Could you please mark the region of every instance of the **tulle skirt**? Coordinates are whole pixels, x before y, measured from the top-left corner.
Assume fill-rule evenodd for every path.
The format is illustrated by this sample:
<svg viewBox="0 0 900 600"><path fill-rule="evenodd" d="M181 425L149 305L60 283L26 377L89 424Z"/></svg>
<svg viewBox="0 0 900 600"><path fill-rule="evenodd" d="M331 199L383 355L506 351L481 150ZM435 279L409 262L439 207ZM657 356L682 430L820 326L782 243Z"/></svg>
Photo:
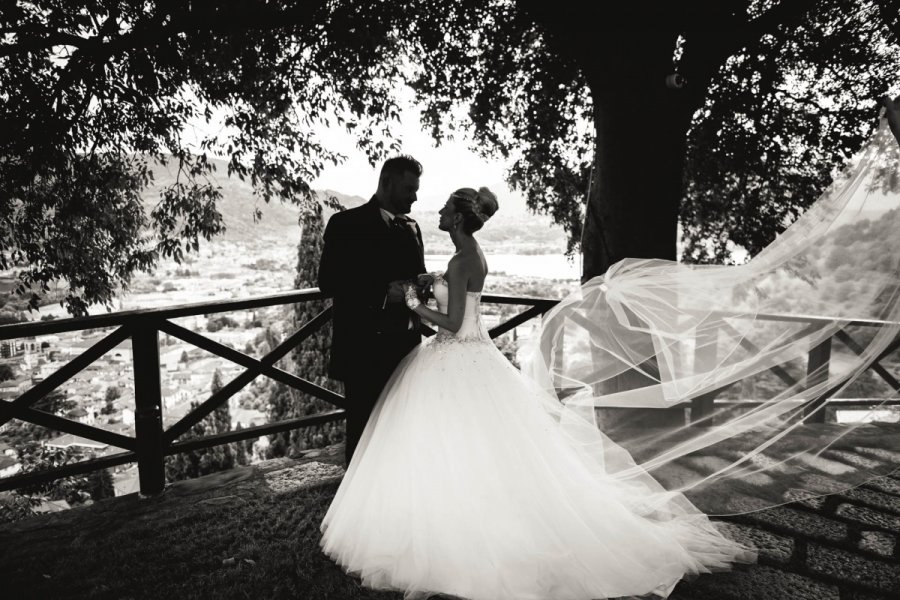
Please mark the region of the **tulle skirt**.
<svg viewBox="0 0 900 600"><path fill-rule="evenodd" d="M474 600L586 600L648 594L667 595L682 577L727 568L732 561L753 562L755 554L720 535L707 518L683 497L653 485L604 473L602 464L582 453L560 429L544 392L508 362L489 340L431 339L416 348L401 362L379 398L350 465L323 522L321 548L347 572L360 577L366 587L402 591L407 599L443 594Z"/></svg>

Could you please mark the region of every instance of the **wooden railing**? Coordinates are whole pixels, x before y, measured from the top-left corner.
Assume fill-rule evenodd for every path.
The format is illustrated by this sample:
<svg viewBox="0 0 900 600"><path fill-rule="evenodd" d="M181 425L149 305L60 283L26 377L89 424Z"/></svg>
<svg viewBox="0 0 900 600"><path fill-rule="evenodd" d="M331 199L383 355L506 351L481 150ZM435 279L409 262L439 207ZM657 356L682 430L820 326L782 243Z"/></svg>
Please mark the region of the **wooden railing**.
<svg viewBox="0 0 900 600"><path fill-rule="evenodd" d="M14 418L109 445L124 452L66 465L52 470L22 474L0 479L0 492L47 482L54 479L136 462L138 467L140 489L143 494L159 493L165 486L165 456L263 436L298 428L319 425L344 418L344 397L277 367L276 363L331 319L331 307L325 309L261 358L257 359L174 323L177 318L328 299L327 295L314 288L247 299L206 302L156 309L147 309L84 317L0 326L0 340L83 330L115 327L111 333L12 401L0 400L0 426ZM135 401L135 436L131 437L33 409L32 405L129 337L132 341ZM167 429L163 427L159 345L160 331L241 366L245 370ZM182 441L177 439L259 375L264 375L286 385L332 404L336 409L323 413ZM485 294L481 297L484 303L523 305L527 309L489 330L492 337L499 336L552 308L557 301L548 299Z"/></svg>
<svg viewBox="0 0 900 600"><path fill-rule="evenodd" d="M22 474L0 479L0 492L47 482L54 479L135 462L138 466L140 489L143 494L159 493L165 486L164 460L166 456L330 422L344 418L345 403L342 396L275 366L278 361L331 319L331 307L325 309L261 358L257 359L172 322L177 318L328 299L326 295L315 288L241 300L212 301L158 309L147 309L84 317L0 326L0 340L101 328L115 328L111 333L12 401L0 401L0 426L14 418L109 445L123 451L108 456L70 464L52 470ZM132 338L135 402L135 437L130 437L32 409L33 404L129 337ZM161 331L241 366L245 370L167 429L162 424L159 337ZM259 375L263 375L332 404L336 409L323 413L182 441L177 439ZM492 328L489 335L493 338L545 313L558 303L554 299L483 294L482 303L526 306L525 310ZM831 336L809 350L806 385L825 379L831 358ZM692 422L699 422L710 414L716 404L753 404L753 400L723 401L716 397L731 384L690 401ZM858 355L863 350L846 331L846 327L884 325L882 321L858 320L844 323L833 335ZM900 393L900 384L879 362L900 346L898 338L868 367ZM824 420L823 404L831 401L832 389L808 402L805 412L811 422ZM759 315L766 320L802 322L812 327L832 320L811 316ZM798 382L779 365L769 369L789 386ZM715 344L697 343L702 352L714 352ZM898 405L900 401L890 400L884 404ZM740 344L753 346L748 340L742 339Z"/></svg>
<svg viewBox="0 0 900 600"><path fill-rule="evenodd" d="M871 319L862 319L846 321L811 315L806 316L775 314L759 314L753 318L774 322L805 324L804 328L794 334L792 338L800 339L824 326L831 326L836 329L831 335L827 335L808 351L805 379L801 382L780 365L767 369L789 387L800 385L806 389L828 381L833 339L837 339L859 357L865 351L847 330L854 327L900 327L900 323ZM891 406L900 406L900 400L894 398L882 400L856 399L835 400L831 397L844 385L843 380L807 401L803 406L802 415L804 423L824 423L826 415L824 407L827 403L845 407L878 405ZM712 415L716 405L726 405L750 407L761 403L751 400L725 401L717 399L719 395L740 381L740 379L691 400L691 423L702 423ZM759 350L754 344L731 326L723 321L724 331L718 329L704 332L705 339L697 342L698 353L703 360L715 362L717 345L714 340L719 334L732 335L736 337L740 346L751 351ZM881 361L900 347L900 337L895 337L867 368L875 373L892 388L894 392L900 393L900 382L883 367Z"/></svg>

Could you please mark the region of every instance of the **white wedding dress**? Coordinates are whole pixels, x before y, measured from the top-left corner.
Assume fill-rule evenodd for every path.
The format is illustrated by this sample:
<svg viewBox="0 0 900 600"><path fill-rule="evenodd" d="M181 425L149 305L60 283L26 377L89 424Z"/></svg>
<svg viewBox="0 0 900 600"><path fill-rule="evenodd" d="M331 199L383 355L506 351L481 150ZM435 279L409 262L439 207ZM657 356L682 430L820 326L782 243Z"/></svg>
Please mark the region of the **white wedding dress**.
<svg viewBox="0 0 900 600"><path fill-rule="evenodd" d="M511 365L491 341L480 317L480 293L468 292L463 325L457 333L442 330L405 356L382 392L342 482L322 524L321 548L347 572L360 577L366 587L403 591L408 599L443 594L474 600L587 600L649 594L666 596L683 576L729 568L729 563L755 561L755 553L723 537L683 495L666 492L649 477L625 480L606 473L596 459L586 454L560 430L551 405L559 403ZM439 278L433 289L440 311L447 311L448 285Z"/></svg>

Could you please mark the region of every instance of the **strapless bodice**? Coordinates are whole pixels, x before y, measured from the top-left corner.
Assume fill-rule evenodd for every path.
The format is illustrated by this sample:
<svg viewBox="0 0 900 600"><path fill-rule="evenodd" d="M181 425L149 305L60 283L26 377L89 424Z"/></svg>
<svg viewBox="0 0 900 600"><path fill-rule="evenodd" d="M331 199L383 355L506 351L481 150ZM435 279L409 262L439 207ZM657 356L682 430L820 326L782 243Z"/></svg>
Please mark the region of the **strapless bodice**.
<svg viewBox="0 0 900 600"><path fill-rule="evenodd" d="M455 333L439 327L438 339L445 339L449 337L462 340L490 340L489 336L482 323L480 307L481 292L467 292L463 321L459 330ZM442 276L437 274L433 286L433 292L437 305L437 310L443 314L447 314L449 302L449 288Z"/></svg>

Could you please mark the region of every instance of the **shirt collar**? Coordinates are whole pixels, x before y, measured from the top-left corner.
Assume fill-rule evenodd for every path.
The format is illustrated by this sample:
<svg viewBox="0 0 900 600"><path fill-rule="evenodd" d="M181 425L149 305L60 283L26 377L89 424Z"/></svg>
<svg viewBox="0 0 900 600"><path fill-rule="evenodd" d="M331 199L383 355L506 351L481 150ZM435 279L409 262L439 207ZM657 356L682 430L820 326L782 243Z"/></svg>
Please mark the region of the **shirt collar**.
<svg viewBox="0 0 900 600"><path fill-rule="evenodd" d="M390 225L392 221L395 217L395 215L389 211L385 210L384 208L380 208L381 215L384 220L386 224Z"/></svg>
<svg viewBox="0 0 900 600"><path fill-rule="evenodd" d="M391 225L393 220L398 219L401 223L406 224L415 223L412 219L404 215L396 215L385 209L380 207L382 217L387 225Z"/></svg>

